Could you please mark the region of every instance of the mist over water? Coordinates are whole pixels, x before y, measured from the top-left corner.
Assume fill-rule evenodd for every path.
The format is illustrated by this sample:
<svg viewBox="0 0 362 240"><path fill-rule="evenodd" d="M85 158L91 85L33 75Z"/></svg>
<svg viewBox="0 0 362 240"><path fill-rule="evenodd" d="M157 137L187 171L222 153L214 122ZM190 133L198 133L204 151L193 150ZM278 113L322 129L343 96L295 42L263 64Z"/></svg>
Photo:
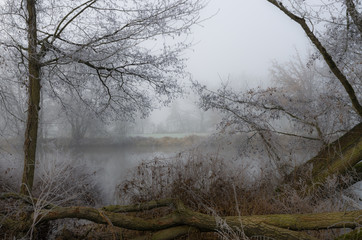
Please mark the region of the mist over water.
<svg viewBox="0 0 362 240"><path fill-rule="evenodd" d="M83 149L79 156L80 162L85 165L85 167L91 171L95 171L93 177L97 185L101 189L102 201L103 204L115 204L117 197L115 192L117 185L121 183L126 178L127 174L131 171L142 161L148 161L156 157L161 158L171 156L173 153L160 151L154 152L151 148L146 151L137 151L137 149L128 149L116 147L101 147L96 149Z"/></svg>
<svg viewBox="0 0 362 240"><path fill-rule="evenodd" d="M82 173L89 174L100 194L101 198L101 204L116 204L118 198L116 189L119 184L135 171L137 166L142 162L148 162L155 159L162 159L167 161L172 159L176 156L180 156L184 153L188 152L191 148L197 146L198 142L193 146L160 146L162 147L148 146L139 147L133 146L126 147L118 146L97 146L93 147L81 146L76 148L72 147L62 150L60 154L58 150L45 151L42 158L43 160L58 158L56 161L64 161L68 162ZM197 149L197 151L206 153L215 154L215 152L221 156L228 157L225 155L233 155L237 152L230 152L230 150L222 149L215 149L211 147L204 146Z"/></svg>
<svg viewBox="0 0 362 240"><path fill-rule="evenodd" d="M97 146L78 145L58 146L55 144L46 144L39 148L35 182L41 181L44 175L55 174L69 167L75 170L72 172L74 179L81 179L83 175L87 177L86 183L72 183L70 179L64 181L67 184L89 184L93 184L98 193L100 200L99 205L115 204L119 203L118 198L117 186L129 176L137 170L137 166L142 162L148 162L157 159L168 161L174 161L177 157L178 161L184 161L185 156L192 152L206 156L212 156L224 160L226 164L231 169L236 168L243 170L243 174L247 174L250 181L256 180L261 173L261 169L268 164L264 159L241 157L235 145L237 141L225 137L213 139L211 136L203 136L197 138L188 144L171 144L166 141L175 141L168 137L160 141L165 142L164 146L156 146L153 144L136 146L145 139L141 138L137 138L132 145L125 146L112 144L107 145L101 144ZM7 174L12 176L13 181L11 185L18 187L20 183L23 166L22 165L23 157L21 151L12 151L6 156L2 155L8 161L1 161L1 169L8 169Z"/></svg>
<svg viewBox="0 0 362 240"><path fill-rule="evenodd" d="M70 167L75 169L74 175L87 175L87 182L95 185L96 189L100 191L101 204L111 204L116 202L115 194L116 186L121 183L130 171L142 161L147 161L157 157L165 157L173 155L168 148L161 151L154 151L150 148L139 151L134 148L124 148L115 146L87 147L71 147L54 148L48 148L39 150L36 172L35 182L40 181L41 174L52 174L51 171L56 167L55 171L63 171L59 168ZM11 180L11 185L16 189L20 184L23 165L23 157L20 150L19 152L11 152L1 155L2 159L0 168L6 172L1 174L7 174ZM82 184L80 183L71 183L74 184ZM76 178L77 176L72 176Z"/></svg>

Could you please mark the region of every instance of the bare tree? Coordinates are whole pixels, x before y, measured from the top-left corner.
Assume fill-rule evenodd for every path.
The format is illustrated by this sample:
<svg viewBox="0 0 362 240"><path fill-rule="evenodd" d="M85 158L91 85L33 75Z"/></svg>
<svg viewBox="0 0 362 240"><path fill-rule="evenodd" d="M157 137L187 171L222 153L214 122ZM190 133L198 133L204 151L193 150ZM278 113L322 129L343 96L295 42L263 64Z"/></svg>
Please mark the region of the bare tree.
<svg viewBox="0 0 362 240"><path fill-rule="evenodd" d="M225 84L216 91L211 91L196 82L195 87L201 97L201 106L205 109L218 109L225 113L221 126L225 130L232 132L247 132L251 139L258 137L259 141L247 142L248 150L254 145L258 148L262 145L270 157L274 160L273 164L282 176L289 172L284 170L284 164L290 156L283 151L287 149L291 156L295 156L296 146L302 146L308 143L316 151L326 147L310 164L315 167L313 180L324 181L328 175L342 173L356 164L362 157L358 147L361 140L358 135L360 131L362 109L359 100L361 96L361 67L360 63L361 49L361 33L354 22L350 20L349 12L344 1L335 1L329 4L324 3L308 5L308 1L290 1L280 2L268 0L301 26L316 48L317 52L313 54L306 63L297 58L286 66L274 65L272 69L272 74L276 83L275 87L266 89L258 88L243 92L239 92ZM318 175L323 167L322 163L316 164L318 159L326 159L330 165L340 166L322 176ZM346 136L334 142L338 137L352 129ZM290 140L281 142L280 136L287 136ZM348 149L355 149L352 155L344 151ZM319 23L327 26L326 30ZM354 6L355 11L360 7Z"/></svg>
<svg viewBox="0 0 362 240"><path fill-rule="evenodd" d="M176 94L180 93L179 79L185 76L183 60L180 56L180 52L189 46L186 40L179 42L172 39L189 33L192 26L199 21L199 12L204 5L203 0L118 1L87 0L81 1L42 1L30 0L18 2L9 0L1 6L1 44L7 51L11 51L18 57L16 63L28 90L28 105L24 149L24 171L21 192L27 193L26 188L31 189L33 184L40 104L41 87L54 97L60 100L63 92L69 89L77 93L78 97L91 109L99 114L106 112L131 117L138 111L145 115L153 108L153 98L157 97L159 101L166 103Z"/></svg>
<svg viewBox="0 0 362 240"><path fill-rule="evenodd" d="M359 97L355 90L352 79L348 79L348 70L347 66L351 66L350 60L355 60L350 57L354 52L360 59L361 51L361 22L360 17L361 13L358 12L358 6L361 3L356 0L357 6L352 1L336 1L333 3L327 4L323 2L310 4L303 2L294 0L288 1L288 7L284 1L267 0L294 21L299 24L325 61L334 75L342 85L348 95L353 106L360 117L362 117L362 105L360 104ZM316 25L320 22L327 22L329 27L340 30L341 26L346 30L346 35L343 36L343 40L340 38L333 38L331 43L335 46L328 46L328 42L327 38L323 38L317 30ZM333 15L336 11L343 12L344 8L347 13L346 15ZM353 62L352 66L360 69L360 63ZM344 61L337 56L342 54L347 56ZM344 43L346 47L339 50L340 47L338 43ZM357 79L360 83L361 73L362 72L358 71ZM335 36L339 36L338 31L333 31ZM348 48L351 44L357 48ZM349 15L351 15L353 21L351 23ZM329 35L328 32L324 34L325 37Z"/></svg>

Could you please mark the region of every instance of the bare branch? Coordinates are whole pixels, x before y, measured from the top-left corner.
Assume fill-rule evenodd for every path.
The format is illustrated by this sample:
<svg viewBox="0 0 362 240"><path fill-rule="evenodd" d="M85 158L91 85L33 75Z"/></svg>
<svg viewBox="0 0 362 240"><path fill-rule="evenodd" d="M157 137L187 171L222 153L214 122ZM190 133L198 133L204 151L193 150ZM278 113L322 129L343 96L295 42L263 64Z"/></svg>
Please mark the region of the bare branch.
<svg viewBox="0 0 362 240"><path fill-rule="evenodd" d="M284 7L282 3L275 0L267 0L272 4L278 8L289 17L300 25L305 32L308 37L311 41L316 47L321 54L328 65L330 69L337 78L340 81L348 95L358 115L362 118L362 105L360 104L353 87L349 82L346 77L338 67L332 57L325 48L306 23L305 19L296 15L291 12L285 7Z"/></svg>
<svg viewBox="0 0 362 240"><path fill-rule="evenodd" d="M88 8L92 6L97 0L90 0L82 4L77 7L72 9L69 13L64 16L64 17L59 23L53 35L54 38L53 38L52 42L54 42L57 37L60 36L60 35L69 24L73 21ZM84 5L84 8L82 9L69 20L62 26L63 22L65 22L68 17L72 14L79 9L83 7Z"/></svg>

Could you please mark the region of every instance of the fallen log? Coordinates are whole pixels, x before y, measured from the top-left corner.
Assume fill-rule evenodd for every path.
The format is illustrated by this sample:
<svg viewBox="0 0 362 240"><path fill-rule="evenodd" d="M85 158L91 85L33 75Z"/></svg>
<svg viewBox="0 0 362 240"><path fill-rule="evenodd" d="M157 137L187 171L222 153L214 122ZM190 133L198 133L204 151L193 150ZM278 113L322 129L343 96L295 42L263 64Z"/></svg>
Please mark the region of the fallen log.
<svg viewBox="0 0 362 240"><path fill-rule="evenodd" d="M315 230L337 228L348 228L353 229L359 227L362 223L362 210L345 212L309 213L311 214L284 214L220 217L196 212L186 207L181 201L173 199L167 199L140 204L125 206L109 206L97 209L98 208L76 206L70 207L62 207L54 206L49 209L43 209L36 217L31 213L20 219L18 217L1 215L1 229L26 232L31 227L31 223L36 222L39 224L59 219L71 218L84 219L100 224L111 225L122 228L141 231L153 231L152 239L173 239L177 236L188 234L190 232L221 232L225 231L225 223L232 231L242 231L247 237L260 236L269 237L277 239L316 239L301 230ZM127 215L127 212L142 211L167 206L172 210L170 214L152 219L148 219Z"/></svg>

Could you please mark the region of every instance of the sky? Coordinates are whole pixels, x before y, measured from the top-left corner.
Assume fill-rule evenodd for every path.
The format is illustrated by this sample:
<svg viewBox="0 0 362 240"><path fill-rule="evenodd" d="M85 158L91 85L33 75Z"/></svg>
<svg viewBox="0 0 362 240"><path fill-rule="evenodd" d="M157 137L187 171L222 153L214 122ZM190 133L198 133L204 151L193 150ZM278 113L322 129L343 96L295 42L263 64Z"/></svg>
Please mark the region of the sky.
<svg viewBox="0 0 362 240"><path fill-rule="evenodd" d="M299 26L266 0L209 0L208 4L201 12L201 18L206 20L199 24L193 27L193 32L189 37L192 42L192 47L185 52L185 57L188 58L186 70L191 73L193 79L205 84L212 88L218 86L221 81L232 81L234 86L242 88L246 88L254 87L267 83L269 69L273 60L284 62L289 60L298 51L302 56L311 46L304 32ZM167 107L159 110L155 110L151 115L151 120L157 122L164 118L165 112L167 113ZM178 100L184 102L187 100Z"/></svg>
<svg viewBox="0 0 362 240"><path fill-rule="evenodd" d="M188 71L191 72L194 78L200 81L211 84L220 81L220 76L223 80L229 76L236 78L240 75L245 75L253 77L266 77L272 60L277 60L283 62L287 60L298 51L304 53L310 44L302 29L278 9L265 0L211 0L202 13L202 16L210 16L216 13L216 15L202 23L202 26L196 26L194 29L193 39L194 44L191 50L187 53L189 58L188 65Z"/></svg>
<svg viewBox="0 0 362 240"><path fill-rule="evenodd" d="M187 69L192 75L193 79L201 82L211 87L217 87L221 81L232 81L233 84L241 88L248 87L255 87L267 82L269 69L273 60L283 63L289 60L298 51L302 56L311 46L303 30L294 22L286 16L278 9L265 0L210 0L209 4L203 10L201 14L202 18L212 17L193 28L192 40L193 45L186 53L186 57L188 58ZM151 117L152 120L157 122L165 114L164 110L155 110Z"/></svg>

